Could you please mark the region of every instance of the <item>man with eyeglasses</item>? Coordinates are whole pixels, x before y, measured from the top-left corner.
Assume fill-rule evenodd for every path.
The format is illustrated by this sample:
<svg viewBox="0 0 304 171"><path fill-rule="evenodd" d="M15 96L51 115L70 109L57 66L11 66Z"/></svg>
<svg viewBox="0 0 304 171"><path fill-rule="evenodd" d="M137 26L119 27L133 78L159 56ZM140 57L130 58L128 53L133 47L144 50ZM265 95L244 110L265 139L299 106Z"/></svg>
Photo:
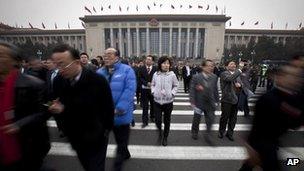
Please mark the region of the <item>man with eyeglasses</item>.
<svg viewBox="0 0 304 171"><path fill-rule="evenodd" d="M64 78L62 83L54 81L54 90L58 95L58 99L54 100L48 110L55 115L61 115L62 119L61 126L62 130L67 137L77 154L80 161L85 170L90 171L105 170L105 162L108 140L108 132L112 129L113 125L114 107L110 88L105 78L81 66L80 61L80 56L78 51L66 45L59 45L53 49L52 57L59 70L59 74ZM58 84L59 86L61 90L58 90Z"/></svg>
<svg viewBox="0 0 304 171"><path fill-rule="evenodd" d="M130 131L130 124L133 120L134 100L135 93L136 89L136 79L135 74L133 69L128 65L123 64L119 58L120 54L118 50L114 48L109 48L105 50L104 61L105 65L96 72L105 77L108 81L110 85L115 106L114 128L113 129L114 134L117 145L117 152L113 170L120 171L122 168L124 161L131 157L130 153L128 149L128 143Z"/></svg>

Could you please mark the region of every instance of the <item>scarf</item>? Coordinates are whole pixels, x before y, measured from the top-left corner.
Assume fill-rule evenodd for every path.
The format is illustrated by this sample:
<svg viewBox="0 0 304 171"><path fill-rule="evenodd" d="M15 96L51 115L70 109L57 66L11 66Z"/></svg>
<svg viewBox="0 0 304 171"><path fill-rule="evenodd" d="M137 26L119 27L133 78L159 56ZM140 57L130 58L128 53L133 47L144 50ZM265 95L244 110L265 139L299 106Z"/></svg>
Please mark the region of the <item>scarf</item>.
<svg viewBox="0 0 304 171"><path fill-rule="evenodd" d="M15 89L15 85L18 75L18 70L12 70L4 80L4 82L0 84L0 127L13 123L12 118L7 118L8 113L13 111L14 105ZM19 143L16 134L7 134L3 131L5 130L0 130L0 163L7 165L11 164L19 160L21 156Z"/></svg>

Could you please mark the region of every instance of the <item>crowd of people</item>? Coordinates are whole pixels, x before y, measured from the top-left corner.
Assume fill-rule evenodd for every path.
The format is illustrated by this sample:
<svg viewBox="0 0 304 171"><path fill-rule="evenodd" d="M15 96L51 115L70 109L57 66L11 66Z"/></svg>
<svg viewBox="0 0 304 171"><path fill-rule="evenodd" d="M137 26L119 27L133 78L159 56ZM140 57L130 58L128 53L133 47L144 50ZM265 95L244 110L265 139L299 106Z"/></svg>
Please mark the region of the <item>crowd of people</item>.
<svg viewBox="0 0 304 171"><path fill-rule="evenodd" d="M14 171L23 170L36 171L40 170L44 159L50 149L50 144L47 121L50 117L54 117L62 137L66 137L75 151L84 169L90 171L105 170L105 163L109 134L112 130L117 146L113 170L122 170L124 162L132 156L128 148L130 133L130 127L135 125L133 113L136 107L135 103L139 104L142 109L142 129L153 123L157 126L158 134L157 144L164 146L170 144L168 140L170 130L171 114L174 107L174 100L181 80L184 85L184 92L189 94L190 103L193 110L193 118L191 130L193 140L199 139L199 125L204 114L207 127L204 139L211 146L215 145L211 130L215 117L215 111L221 108L221 116L219 122L218 138L222 139L225 135L230 141L234 141L233 133L237 120L237 111L244 111L244 117L250 117L248 99L253 96L258 86L267 87L267 92L256 103L253 120L253 126L245 146L248 150L249 158L244 163L241 170L252 170L255 166L259 166L266 170L278 170L277 150L279 137L289 129L294 129L303 125L303 103L304 54L298 54L286 65L269 69L251 64L247 61L226 61L223 67L209 59L204 60L199 64L191 65L189 61L175 61L175 66L171 58L164 56L155 61L154 57L149 55L142 61L130 62L120 58L120 50L113 48L107 48L102 56L98 56L91 60L87 52L80 53L75 49L67 45L60 45L54 48L51 56L44 61L34 58L24 59L18 48L12 45L1 42L0 47L0 170ZM220 99L218 87L223 94Z"/></svg>

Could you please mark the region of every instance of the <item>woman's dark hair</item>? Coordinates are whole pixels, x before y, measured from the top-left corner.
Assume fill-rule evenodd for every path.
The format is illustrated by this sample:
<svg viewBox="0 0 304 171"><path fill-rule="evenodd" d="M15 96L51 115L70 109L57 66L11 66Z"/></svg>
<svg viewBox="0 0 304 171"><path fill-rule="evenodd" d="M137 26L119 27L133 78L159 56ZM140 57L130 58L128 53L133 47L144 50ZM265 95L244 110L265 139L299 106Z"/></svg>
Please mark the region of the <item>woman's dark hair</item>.
<svg viewBox="0 0 304 171"><path fill-rule="evenodd" d="M17 62L17 65L15 65L16 68L20 68L20 64L23 58L22 57L21 50L16 46L12 44L1 41L0 42L0 46L3 46L9 49L10 51L9 50L9 55L13 60Z"/></svg>
<svg viewBox="0 0 304 171"><path fill-rule="evenodd" d="M66 44L62 44L57 46L52 50L52 53L62 53L68 51L69 51L73 59L80 59L80 56L79 51L73 48Z"/></svg>
<svg viewBox="0 0 304 171"><path fill-rule="evenodd" d="M160 57L158 60L158 71L162 71L161 68L161 64L168 60L171 68L172 64L172 62L170 58L166 56L162 56L164 57Z"/></svg>

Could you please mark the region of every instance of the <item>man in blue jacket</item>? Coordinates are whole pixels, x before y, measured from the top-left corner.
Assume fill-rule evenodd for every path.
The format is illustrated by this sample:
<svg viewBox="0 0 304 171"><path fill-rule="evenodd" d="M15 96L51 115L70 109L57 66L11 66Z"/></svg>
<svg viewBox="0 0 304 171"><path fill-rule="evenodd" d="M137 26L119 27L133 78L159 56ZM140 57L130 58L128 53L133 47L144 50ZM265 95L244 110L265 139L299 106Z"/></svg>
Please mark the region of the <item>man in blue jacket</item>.
<svg viewBox="0 0 304 171"><path fill-rule="evenodd" d="M133 69L129 66L121 63L119 56L120 54L118 50L114 48L109 48L105 50L104 61L105 65L96 72L105 77L108 81L110 85L115 106L114 129L113 129L116 142L117 142L117 151L116 158L114 164L114 170L121 170L122 168L123 161L130 158L130 154L128 148L128 143L130 130L129 126L133 119L134 98L136 89L136 77Z"/></svg>

